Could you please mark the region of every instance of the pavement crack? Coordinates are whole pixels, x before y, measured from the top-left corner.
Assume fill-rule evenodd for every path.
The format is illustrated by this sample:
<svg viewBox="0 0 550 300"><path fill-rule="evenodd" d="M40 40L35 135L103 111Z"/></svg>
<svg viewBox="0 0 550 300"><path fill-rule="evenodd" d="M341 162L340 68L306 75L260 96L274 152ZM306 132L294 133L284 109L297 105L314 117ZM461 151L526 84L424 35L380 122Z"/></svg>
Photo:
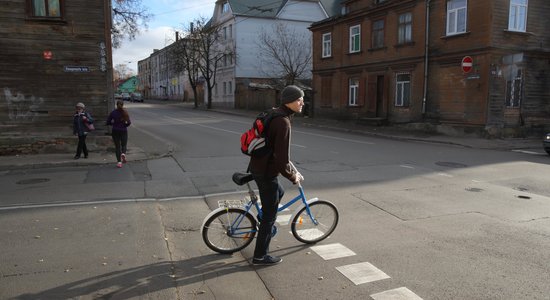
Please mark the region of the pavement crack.
<svg viewBox="0 0 550 300"><path fill-rule="evenodd" d="M172 251L170 247L167 231L167 226L164 221L164 218L161 207L158 202L157 204L156 202L156 206L158 214L160 218L161 226L162 226L164 242L169 255L170 267L170 276L176 292L177 299L183 299L180 294L180 293L177 282L176 275L176 264L175 264Z"/></svg>

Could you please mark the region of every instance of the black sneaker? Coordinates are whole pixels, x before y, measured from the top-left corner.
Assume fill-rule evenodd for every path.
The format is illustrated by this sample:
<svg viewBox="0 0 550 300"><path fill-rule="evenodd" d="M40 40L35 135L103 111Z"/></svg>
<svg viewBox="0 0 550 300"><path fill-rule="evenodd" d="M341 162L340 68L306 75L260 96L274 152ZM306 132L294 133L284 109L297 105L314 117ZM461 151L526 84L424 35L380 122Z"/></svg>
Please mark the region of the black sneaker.
<svg viewBox="0 0 550 300"><path fill-rule="evenodd" d="M277 257L275 256L265 255L264 257L260 259L256 258L253 258L252 263L255 265L274 265L279 263L282 262L282 258Z"/></svg>

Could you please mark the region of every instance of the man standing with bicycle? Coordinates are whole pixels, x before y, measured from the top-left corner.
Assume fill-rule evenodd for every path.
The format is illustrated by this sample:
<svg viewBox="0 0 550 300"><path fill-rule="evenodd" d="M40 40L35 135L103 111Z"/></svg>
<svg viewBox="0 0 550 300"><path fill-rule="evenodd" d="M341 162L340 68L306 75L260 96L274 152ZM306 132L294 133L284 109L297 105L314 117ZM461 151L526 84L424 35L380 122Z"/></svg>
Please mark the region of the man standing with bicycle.
<svg viewBox="0 0 550 300"><path fill-rule="evenodd" d="M289 85L282 90L281 97L281 104L277 109L276 116L271 120L267 129L266 136L267 146L270 150L268 154L260 157L252 156L250 161L249 168L258 187L261 201L263 214L261 219L252 263L256 265L272 265L282 262L282 258L274 256L268 255L268 250L272 235L272 231L276 220L278 206L284 194L284 190L278 181L279 174L296 184L303 180L303 176L291 166L290 160L291 119L294 114L300 112L304 105L304 93L300 88L294 85Z"/></svg>

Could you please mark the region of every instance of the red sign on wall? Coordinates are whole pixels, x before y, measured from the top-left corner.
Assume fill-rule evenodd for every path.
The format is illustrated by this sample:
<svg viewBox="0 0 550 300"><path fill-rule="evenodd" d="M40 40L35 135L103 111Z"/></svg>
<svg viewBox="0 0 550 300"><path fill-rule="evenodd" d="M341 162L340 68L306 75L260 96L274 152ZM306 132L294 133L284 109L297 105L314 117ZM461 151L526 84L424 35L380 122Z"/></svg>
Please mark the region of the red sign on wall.
<svg viewBox="0 0 550 300"><path fill-rule="evenodd" d="M473 68L473 60L470 56L466 56L462 59L461 66L464 73L470 73Z"/></svg>
<svg viewBox="0 0 550 300"><path fill-rule="evenodd" d="M48 50L44 50L43 53L43 58L46 60L51 60L53 56L53 55L52 51Z"/></svg>

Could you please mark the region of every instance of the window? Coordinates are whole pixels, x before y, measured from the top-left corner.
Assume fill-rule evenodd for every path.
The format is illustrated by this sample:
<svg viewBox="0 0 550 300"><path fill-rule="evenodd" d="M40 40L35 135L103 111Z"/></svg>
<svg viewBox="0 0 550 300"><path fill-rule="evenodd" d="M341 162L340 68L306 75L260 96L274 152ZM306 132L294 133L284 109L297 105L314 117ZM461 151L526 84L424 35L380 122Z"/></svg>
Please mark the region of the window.
<svg viewBox="0 0 550 300"><path fill-rule="evenodd" d="M402 107L408 107L410 102L410 74L406 73L402 73L400 74L396 74L396 89L395 102L395 106Z"/></svg>
<svg viewBox="0 0 550 300"><path fill-rule="evenodd" d="M232 33L233 29L233 27L231 23L229 26L228 32L229 30L229 38L232 39L233 37Z"/></svg>
<svg viewBox="0 0 550 300"><path fill-rule="evenodd" d="M517 67L514 65L512 69L511 75L509 79L507 80L506 85L506 106L510 108L516 108L520 107L523 91L522 69Z"/></svg>
<svg viewBox="0 0 550 300"><path fill-rule="evenodd" d="M412 13L405 13L400 15L399 14L398 35L398 44L403 44L412 42Z"/></svg>
<svg viewBox="0 0 550 300"><path fill-rule="evenodd" d="M222 8L222 14L228 13L230 8L229 4L227 1L223 3Z"/></svg>
<svg viewBox="0 0 550 300"><path fill-rule="evenodd" d="M223 95L226 95L227 93L227 82L223 82Z"/></svg>
<svg viewBox="0 0 550 300"><path fill-rule="evenodd" d="M232 81L228 82L228 94L232 95L233 93L232 82L230 82Z"/></svg>
<svg viewBox="0 0 550 300"><path fill-rule="evenodd" d="M322 35L322 56L323 58L327 57L331 57L331 33L326 33Z"/></svg>
<svg viewBox="0 0 550 300"><path fill-rule="evenodd" d="M452 35L466 32L466 26L467 0L449 0L447 3L447 35Z"/></svg>
<svg viewBox="0 0 550 300"><path fill-rule="evenodd" d="M524 32L526 31L527 13L528 4L528 0L510 0L510 4L509 21L508 29L512 31L519 31Z"/></svg>
<svg viewBox="0 0 550 300"><path fill-rule="evenodd" d="M359 85L359 80L356 78L350 78L349 83L349 106L357 106L358 95Z"/></svg>
<svg viewBox="0 0 550 300"><path fill-rule="evenodd" d="M350 53L360 52L360 25L357 25L355 26L350 27Z"/></svg>
<svg viewBox="0 0 550 300"><path fill-rule="evenodd" d="M227 27L223 27L223 36L224 40L227 40L228 36L227 35Z"/></svg>
<svg viewBox="0 0 550 300"><path fill-rule="evenodd" d="M380 48L384 46L384 20L378 20L373 22L372 37L372 48Z"/></svg>
<svg viewBox="0 0 550 300"><path fill-rule="evenodd" d="M31 17L57 18L61 18L61 9L60 0L31 0Z"/></svg>

